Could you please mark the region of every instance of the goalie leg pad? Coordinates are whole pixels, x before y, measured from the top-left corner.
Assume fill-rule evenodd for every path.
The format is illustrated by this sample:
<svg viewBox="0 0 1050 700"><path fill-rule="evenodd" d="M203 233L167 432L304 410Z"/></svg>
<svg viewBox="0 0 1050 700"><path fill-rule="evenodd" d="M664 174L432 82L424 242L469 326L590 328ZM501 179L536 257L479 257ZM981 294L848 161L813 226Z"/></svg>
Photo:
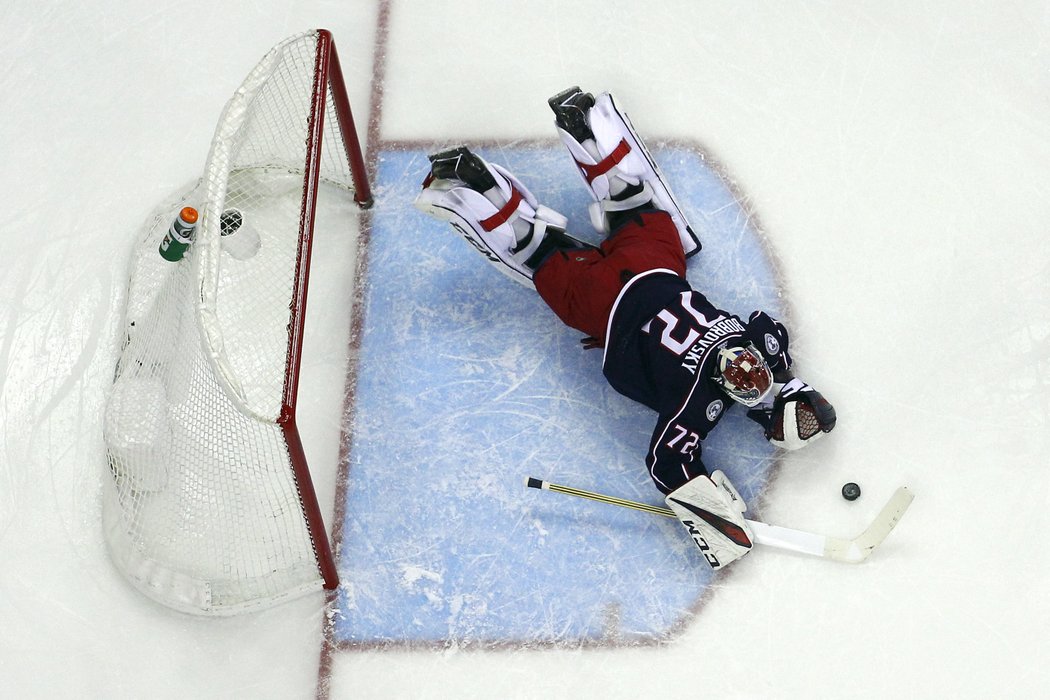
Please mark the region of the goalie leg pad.
<svg viewBox="0 0 1050 700"><path fill-rule="evenodd" d="M710 477L702 476L691 480L666 496L666 502L682 523L712 569L719 570L752 550L754 539L753 534L743 514L747 507L723 472L717 470Z"/></svg>
<svg viewBox="0 0 1050 700"><path fill-rule="evenodd" d="M414 204L418 209L450 224L491 263L502 272L523 285L534 288L532 279L536 268L550 250L556 248L581 248L587 246L564 232L568 219L559 213L538 203L534 195L510 172L498 165L488 163L461 147L455 150L460 157L470 158L473 168L483 168L483 173L472 172L469 176L474 187L455 177L437 177L439 154L435 157L434 170L429 173ZM479 182L492 186L483 192L478 191ZM440 174L448 175L446 166Z"/></svg>
<svg viewBox="0 0 1050 700"><path fill-rule="evenodd" d="M609 234L609 214L648 205L668 212L676 225L686 257L701 250L700 241L690 225L658 166L627 116L618 107L610 94L604 93L595 98L593 106L585 111L584 118L594 138L580 140L556 122L556 127L562 141L575 161L578 171L594 200L590 207L591 222L600 233ZM555 101L571 91L567 91L551 99L551 106L558 112ZM583 135L579 129L574 129L576 136Z"/></svg>

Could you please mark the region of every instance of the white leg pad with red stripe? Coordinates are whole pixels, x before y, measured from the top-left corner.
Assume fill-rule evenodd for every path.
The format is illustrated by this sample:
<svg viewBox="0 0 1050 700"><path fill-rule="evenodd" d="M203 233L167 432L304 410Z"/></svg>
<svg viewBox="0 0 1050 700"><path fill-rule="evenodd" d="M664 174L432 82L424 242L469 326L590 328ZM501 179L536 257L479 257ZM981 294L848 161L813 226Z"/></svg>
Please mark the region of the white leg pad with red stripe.
<svg viewBox="0 0 1050 700"><path fill-rule="evenodd" d="M590 208L592 223L599 232L609 234L607 212L625 211L652 202L654 207L669 212L678 230L685 254L692 255L700 250L700 243L657 165L625 113L621 112L609 92L596 96L594 106L587 111L586 119L595 139L582 144L561 128L556 126L560 137L574 159L581 177L595 199ZM624 200L613 200L612 195L631 185L642 185L643 191Z"/></svg>
<svg viewBox="0 0 1050 700"><path fill-rule="evenodd" d="M483 194L472 189L459 180L447 180L428 177L414 205L422 211L449 223L491 263L508 276L527 287L535 288L532 280L534 271L525 264L538 249L550 227L564 231L568 220L563 215L538 203L537 199L516 177L500 166L485 162L498 186ZM519 222L526 222L528 226L521 226Z"/></svg>

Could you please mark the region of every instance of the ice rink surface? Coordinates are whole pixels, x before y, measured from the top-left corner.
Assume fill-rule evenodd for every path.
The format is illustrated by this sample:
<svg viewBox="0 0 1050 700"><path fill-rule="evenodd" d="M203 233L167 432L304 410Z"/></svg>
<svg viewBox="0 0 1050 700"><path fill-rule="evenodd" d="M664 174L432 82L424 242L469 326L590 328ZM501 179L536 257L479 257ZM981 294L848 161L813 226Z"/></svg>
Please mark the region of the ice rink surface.
<svg viewBox="0 0 1050 700"><path fill-rule="evenodd" d="M0 50L4 273L0 277L0 422L0 697L489 698L629 698L675 693L747 698L1041 697L1050 693L1046 630L1050 622L1050 558L1041 540L1050 526L1048 438L1050 356L1050 11L1039 2L906 3L508 2L275 3L36 3L0 8L6 39ZM114 367L132 239L155 204L199 175L221 107L258 59L280 39L310 27L327 27L336 38L358 124L375 156L406 144L507 143L552 137L546 98L570 84L614 92L646 137L701 143L732 178L735 189L758 216L782 278L800 374L834 401L841 420L830 439L784 459L760 498L762 520L838 535L855 533L899 484L918 494L907 517L870 561L857 567L766 551L755 552L721 577L688 628L659 644L530 648L407 647L321 650L326 607L319 594L261 613L223 620L196 619L160 608L134 591L110 564L101 538L99 492L105 469L100 415ZM341 403L319 388L309 402L321 418L306 437L323 505L334 504ZM843 482L859 481L865 496L851 505L837 495ZM339 313L338 298L324 297L325 314Z"/></svg>
<svg viewBox="0 0 1050 700"><path fill-rule="evenodd" d="M405 174L429 171L426 149L406 144L382 152L375 182L383 195L370 213L366 283L362 292L360 345L343 521L334 528L344 584L333 607L333 643L339 647L427 645L446 647L629 645L666 641L687 625L704 602L713 571L696 560L697 552L678 522L586 501L549 498L523 487L527 475L658 504L661 497L638 460L650 441L655 419L650 410L617 394L601 377L601 353L582 350L580 332L564 327L533 291L503 276L443 222L425 216L413 206L420 182ZM671 182L705 248L689 265L688 276L712 300L745 318L757 307L788 321L778 277L753 218L694 144L654 144L650 150ZM569 217L569 230L597 243L585 209L590 200L561 141L472 143L474 150L514 171L539 201ZM728 474L746 501L756 507L779 461L761 430L740 411L730 411L703 444L703 458ZM407 231L415 231L427 250L405 245ZM396 482L397 508L385 496Z"/></svg>

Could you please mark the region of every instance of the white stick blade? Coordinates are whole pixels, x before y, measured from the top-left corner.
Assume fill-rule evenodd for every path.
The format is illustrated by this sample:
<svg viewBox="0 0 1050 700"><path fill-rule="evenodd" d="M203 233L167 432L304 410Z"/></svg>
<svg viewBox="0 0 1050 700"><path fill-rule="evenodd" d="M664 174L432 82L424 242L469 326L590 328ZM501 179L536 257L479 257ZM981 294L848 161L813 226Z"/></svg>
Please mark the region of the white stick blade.
<svg viewBox="0 0 1050 700"><path fill-rule="evenodd" d="M914 494L906 487L900 487L894 494L865 531L852 540L827 538L824 556L841 561L852 563L859 563L867 559L871 553L888 535L896 526L914 500Z"/></svg>

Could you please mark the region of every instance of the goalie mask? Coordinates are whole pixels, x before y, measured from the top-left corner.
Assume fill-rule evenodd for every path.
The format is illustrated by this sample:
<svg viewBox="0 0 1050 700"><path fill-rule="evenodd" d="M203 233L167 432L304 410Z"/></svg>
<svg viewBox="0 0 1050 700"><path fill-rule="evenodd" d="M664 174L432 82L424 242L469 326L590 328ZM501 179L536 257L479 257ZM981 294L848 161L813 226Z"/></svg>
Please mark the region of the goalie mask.
<svg viewBox="0 0 1050 700"><path fill-rule="evenodd" d="M763 356L752 343L746 345L725 347L719 349L716 356L716 372L713 380L733 400L750 408L756 406L766 398L772 388L773 380L772 373Z"/></svg>

